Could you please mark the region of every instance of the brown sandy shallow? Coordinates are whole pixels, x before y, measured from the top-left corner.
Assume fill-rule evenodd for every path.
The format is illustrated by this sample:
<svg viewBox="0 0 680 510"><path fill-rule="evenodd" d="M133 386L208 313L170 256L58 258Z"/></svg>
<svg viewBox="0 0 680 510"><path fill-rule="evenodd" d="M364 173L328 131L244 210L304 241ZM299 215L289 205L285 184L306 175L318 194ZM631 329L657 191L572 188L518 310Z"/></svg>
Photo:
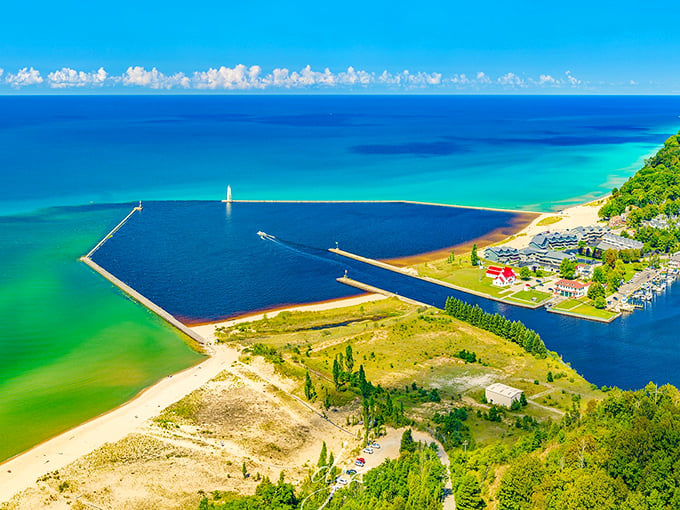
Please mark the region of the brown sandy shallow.
<svg viewBox="0 0 680 510"><path fill-rule="evenodd" d="M428 252L409 256L390 259L385 259L380 261L399 267L404 267L446 258L453 251L457 254L470 252L474 243L480 249L505 240L509 237L518 233L525 229L535 220L542 215L540 213L518 213L512 220L511 225L497 228L477 238L459 244Z"/></svg>
<svg viewBox="0 0 680 510"><path fill-rule="evenodd" d="M252 320L260 320L265 313L270 317L284 311L315 311L346 306L350 306L364 302L382 298L371 293L366 292L348 296L318 301L314 302L296 303L292 303L262 308L223 317L208 321L204 321L182 317L178 318L182 323L192 328L202 326L236 322L242 322L247 319Z"/></svg>

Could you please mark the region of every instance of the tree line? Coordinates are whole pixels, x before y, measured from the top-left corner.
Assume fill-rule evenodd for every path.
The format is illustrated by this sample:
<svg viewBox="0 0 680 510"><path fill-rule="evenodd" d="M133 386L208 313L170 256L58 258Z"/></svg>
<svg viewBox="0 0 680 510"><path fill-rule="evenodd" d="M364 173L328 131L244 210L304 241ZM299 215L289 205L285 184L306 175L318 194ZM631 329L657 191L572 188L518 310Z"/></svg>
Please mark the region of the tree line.
<svg viewBox="0 0 680 510"><path fill-rule="evenodd" d="M477 305L472 305L453 297L449 297L446 301L445 312L454 317L481 329L488 331L519 345L526 351L542 359L548 354L544 343L537 332L528 328L521 321L511 321L498 313L492 314L484 311Z"/></svg>

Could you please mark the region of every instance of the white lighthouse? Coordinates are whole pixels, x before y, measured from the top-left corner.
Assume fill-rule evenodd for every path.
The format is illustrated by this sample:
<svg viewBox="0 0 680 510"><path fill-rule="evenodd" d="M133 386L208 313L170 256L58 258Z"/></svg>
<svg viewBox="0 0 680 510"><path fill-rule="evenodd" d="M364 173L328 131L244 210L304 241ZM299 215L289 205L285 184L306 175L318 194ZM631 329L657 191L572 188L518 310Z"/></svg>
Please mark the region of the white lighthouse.
<svg viewBox="0 0 680 510"><path fill-rule="evenodd" d="M226 203L231 203L232 201L232 192L231 187L229 184L227 187Z"/></svg>

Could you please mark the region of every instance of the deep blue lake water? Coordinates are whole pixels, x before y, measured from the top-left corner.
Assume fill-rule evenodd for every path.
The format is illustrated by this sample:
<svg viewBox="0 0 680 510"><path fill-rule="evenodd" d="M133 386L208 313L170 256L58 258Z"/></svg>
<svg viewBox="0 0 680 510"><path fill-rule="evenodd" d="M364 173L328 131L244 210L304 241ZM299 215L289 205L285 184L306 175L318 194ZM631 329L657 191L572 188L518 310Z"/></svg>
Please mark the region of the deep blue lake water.
<svg viewBox="0 0 680 510"><path fill-rule="evenodd" d="M347 270L354 279L442 308L449 295L523 322L540 333L549 349L556 351L591 382L628 388L639 388L650 382L680 384L680 351L677 347L677 325L680 318L680 289L677 284L656 298L652 306L606 324L571 318L538 310L529 310L491 301L411 278L338 256L327 251L337 240L342 248L372 258L387 258L424 252L479 236L503 222L510 223L514 215L501 212L395 204L232 204L229 211L225 204L213 202L158 202L148 204L94 255L98 263L175 315L190 321L208 321L253 310L353 295L357 291L334 281ZM255 234L259 229L278 237L280 242L262 240Z"/></svg>
<svg viewBox="0 0 680 510"><path fill-rule="evenodd" d="M508 212L392 203L299 204L291 203L224 203L206 202L144 202L144 208L95 253L94 260L171 313L187 322L206 322L255 310L290 304L310 302L348 296L358 292L333 281L343 274L344 262L326 251L335 246L379 259L412 255L455 245L484 235L497 228L511 228L516 215ZM264 241L257 234L258 230L273 235L281 242Z"/></svg>

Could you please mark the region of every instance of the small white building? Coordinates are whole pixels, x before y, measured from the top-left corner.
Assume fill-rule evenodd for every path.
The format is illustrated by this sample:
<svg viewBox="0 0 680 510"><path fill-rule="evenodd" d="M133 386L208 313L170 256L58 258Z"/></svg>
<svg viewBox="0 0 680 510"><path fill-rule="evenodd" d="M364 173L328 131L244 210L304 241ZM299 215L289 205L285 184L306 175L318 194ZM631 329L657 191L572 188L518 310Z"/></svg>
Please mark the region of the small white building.
<svg viewBox="0 0 680 510"><path fill-rule="evenodd" d="M494 383L486 388L485 393L486 399L489 404L501 405L510 408L515 401L519 401L523 392L521 390L499 383Z"/></svg>
<svg viewBox="0 0 680 510"><path fill-rule="evenodd" d="M496 266L490 266L485 275L493 280L492 284L499 287L503 287L511 285L515 283L517 279L517 277L513 269L508 267L501 268Z"/></svg>

